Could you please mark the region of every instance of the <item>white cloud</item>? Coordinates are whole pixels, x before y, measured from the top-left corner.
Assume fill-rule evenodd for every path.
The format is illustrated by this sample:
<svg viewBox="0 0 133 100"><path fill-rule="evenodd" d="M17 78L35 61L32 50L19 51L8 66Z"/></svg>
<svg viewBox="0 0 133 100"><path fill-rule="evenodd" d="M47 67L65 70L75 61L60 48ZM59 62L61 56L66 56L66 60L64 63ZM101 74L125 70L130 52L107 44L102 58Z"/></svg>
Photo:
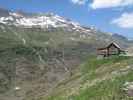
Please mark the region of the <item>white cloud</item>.
<svg viewBox="0 0 133 100"><path fill-rule="evenodd" d="M82 5L86 3L87 0L70 0L75 4Z"/></svg>
<svg viewBox="0 0 133 100"><path fill-rule="evenodd" d="M115 24L120 27L123 28L129 28L133 29L133 12L131 13L124 13L118 18L114 19L111 23Z"/></svg>
<svg viewBox="0 0 133 100"><path fill-rule="evenodd" d="M95 9L102 8L106 8L117 7L121 7L131 5L133 5L133 0L93 0L93 1L90 5L91 8Z"/></svg>

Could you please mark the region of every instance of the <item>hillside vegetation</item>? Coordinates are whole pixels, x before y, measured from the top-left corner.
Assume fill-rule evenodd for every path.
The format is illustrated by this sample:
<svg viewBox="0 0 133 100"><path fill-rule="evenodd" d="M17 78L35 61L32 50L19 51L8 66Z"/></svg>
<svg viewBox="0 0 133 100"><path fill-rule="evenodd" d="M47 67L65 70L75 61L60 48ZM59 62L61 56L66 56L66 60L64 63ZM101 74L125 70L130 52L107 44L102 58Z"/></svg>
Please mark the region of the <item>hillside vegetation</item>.
<svg viewBox="0 0 133 100"><path fill-rule="evenodd" d="M33 99L38 100L38 98L44 100L48 99L51 100L69 100L69 98L76 100L79 98L79 100L86 98L90 98L88 93L90 87L92 90L95 84L98 89L100 83L118 75L112 73L119 72L122 68L126 68L128 65L132 63L132 58L124 57L113 58L101 60L96 60L96 58L91 56L96 54L96 48L105 44L102 38L108 38L108 42L112 40L110 35L105 35L102 33L90 33L94 35L92 35L82 38L83 34L76 32L71 32L65 31L61 29L56 29L48 31L49 30L35 29L30 29L11 27L1 25L6 29L0 28L0 73L1 71L0 78L0 98L6 100L17 100L21 98L25 100L31 100ZM128 47L128 42L120 42L123 40L117 41L123 44L123 46ZM95 92L89 95L93 98L97 91L93 91ZM16 93L15 87L19 87L21 89ZM90 60L86 61L87 57ZM52 95L51 98L47 96ZM104 91L103 89L98 91ZM98 95L103 95L102 93ZM120 72L120 76L122 77Z"/></svg>
<svg viewBox="0 0 133 100"><path fill-rule="evenodd" d="M131 57L124 57L120 56L122 57L114 57L106 59L98 60L94 57L90 59L77 68L79 68L73 76L69 79L64 80L56 87L54 92L51 93L52 96L51 96L46 99L51 100L132 100L133 98L128 96L122 88L126 82L132 82L133 80L133 58ZM44 100L47 98L42 98L39 100Z"/></svg>
<svg viewBox="0 0 133 100"><path fill-rule="evenodd" d="M29 29L25 28L17 28L13 26L9 26L1 24L0 25L0 89L0 99L7 100L17 100L23 98L23 99L27 99L28 97L28 100L35 98L36 99L40 97L40 95L44 95L48 93L51 89L63 79L67 77L69 77L69 75L73 69L79 65L89 54L90 56L90 52L94 54L93 50L95 46L98 45L95 41L95 39L89 39L88 41L86 37L86 39L80 38L80 33L76 33L74 37L78 40L75 41L71 40L72 35L73 37L74 32L66 32L61 29L57 29L50 31L37 28L36 29L32 28ZM16 95L16 87L19 87L20 89Z"/></svg>

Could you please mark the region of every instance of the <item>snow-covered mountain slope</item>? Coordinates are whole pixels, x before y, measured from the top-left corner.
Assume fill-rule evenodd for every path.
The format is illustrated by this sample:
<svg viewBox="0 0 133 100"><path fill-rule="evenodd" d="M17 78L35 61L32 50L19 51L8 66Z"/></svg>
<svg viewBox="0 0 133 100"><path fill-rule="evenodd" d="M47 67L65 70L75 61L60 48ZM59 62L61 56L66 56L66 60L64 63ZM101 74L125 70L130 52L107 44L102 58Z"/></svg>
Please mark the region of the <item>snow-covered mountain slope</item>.
<svg viewBox="0 0 133 100"><path fill-rule="evenodd" d="M26 14L18 12L14 12L8 11L8 12L4 10L0 10L4 15L6 12L6 16L0 15L0 23L8 25L14 25L18 27L23 27L30 28L34 27L45 28L70 28L68 29L72 31L83 32L81 33L86 32L84 33L89 32L90 32L91 29L95 30L93 29L95 28L87 28L80 26L80 24L76 22L74 22L68 19L66 19L62 17L55 14L55 15L51 13L43 14L34 14L27 16Z"/></svg>
<svg viewBox="0 0 133 100"><path fill-rule="evenodd" d="M7 30L12 31L18 34L22 33L21 32L25 31L25 36L27 35L26 33L28 33L26 29L33 30L36 32L38 30L44 31L49 31L56 34L58 29L58 33L62 33L62 36L64 31L64 33L70 33L68 37L66 37L67 34L64 35L65 37L64 38L67 38L74 41L79 40L89 41L95 40L100 41L109 42L113 40L118 41L119 39L122 40L121 44L123 41L123 38L118 38L121 36L113 36L112 34L108 34L96 29L93 27L86 27L78 23L66 18L60 16L52 13L28 13L20 11L17 11L15 12L3 9L0 8L0 27L3 32L6 32ZM125 38L124 41L128 42L127 41ZM64 37L60 37L62 38ZM33 35L33 32L32 33ZM20 39L20 36L19 37Z"/></svg>

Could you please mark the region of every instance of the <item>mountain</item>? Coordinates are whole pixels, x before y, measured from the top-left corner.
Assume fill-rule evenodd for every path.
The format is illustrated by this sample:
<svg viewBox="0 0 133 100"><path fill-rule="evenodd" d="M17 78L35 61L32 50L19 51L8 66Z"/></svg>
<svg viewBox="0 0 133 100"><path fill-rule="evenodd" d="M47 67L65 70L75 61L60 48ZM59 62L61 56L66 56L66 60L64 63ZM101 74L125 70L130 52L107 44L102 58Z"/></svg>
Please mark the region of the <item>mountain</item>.
<svg viewBox="0 0 133 100"><path fill-rule="evenodd" d="M80 26L81 25L68 19L66 19L57 15L51 14L53 13L39 14L28 14L18 11L20 12L13 12L1 11L3 14L4 12L8 14L8 16L4 17L3 16L0 18L0 22L7 25L13 25L17 27L21 27L30 28L34 27L45 28L69 28L69 30L80 31L80 30L84 32L89 32L89 30L84 28Z"/></svg>
<svg viewBox="0 0 133 100"><path fill-rule="evenodd" d="M84 61L92 56L96 56L96 48L104 46L113 41L118 43L124 48L132 48L133 42L121 36L117 35L112 35L98 30L93 27L89 27L83 26L78 23L55 14L49 13L27 13L20 11L15 12L3 9L0 9L0 89L0 99L5 100L36 100L40 97L48 95L63 79L70 78L76 73L75 71Z"/></svg>

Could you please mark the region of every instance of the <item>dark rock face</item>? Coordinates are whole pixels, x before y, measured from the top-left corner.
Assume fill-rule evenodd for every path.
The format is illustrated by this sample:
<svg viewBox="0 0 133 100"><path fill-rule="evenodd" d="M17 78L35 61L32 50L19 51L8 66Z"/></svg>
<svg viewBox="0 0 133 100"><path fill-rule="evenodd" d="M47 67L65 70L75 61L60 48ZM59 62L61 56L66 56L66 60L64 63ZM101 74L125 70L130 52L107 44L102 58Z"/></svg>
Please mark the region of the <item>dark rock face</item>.
<svg viewBox="0 0 133 100"><path fill-rule="evenodd" d="M0 17L5 17L9 16L9 11L5 9L1 8L0 9Z"/></svg>
<svg viewBox="0 0 133 100"><path fill-rule="evenodd" d="M128 96L133 97L133 89L130 90L130 88L127 92Z"/></svg>

